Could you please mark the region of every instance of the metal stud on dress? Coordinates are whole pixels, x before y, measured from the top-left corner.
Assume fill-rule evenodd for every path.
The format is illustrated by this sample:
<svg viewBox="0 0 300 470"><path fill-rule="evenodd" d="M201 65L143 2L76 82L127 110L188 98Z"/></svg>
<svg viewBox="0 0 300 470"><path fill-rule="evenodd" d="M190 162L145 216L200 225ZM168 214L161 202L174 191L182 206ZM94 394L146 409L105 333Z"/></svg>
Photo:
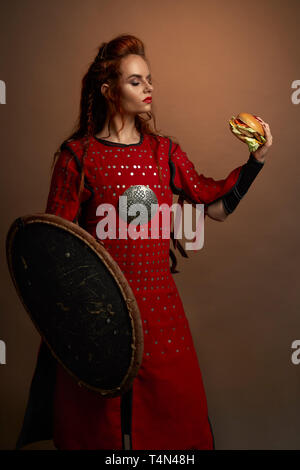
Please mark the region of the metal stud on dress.
<svg viewBox="0 0 300 470"><path fill-rule="evenodd" d="M137 221L132 224L144 224L150 221L157 211L158 207L158 201L156 196L153 190L147 185L133 185L125 190L123 194L120 196L118 205L119 213L120 217L125 221L129 223L138 217ZM139 211L139 207L136 207L137 214L133 215L129 215L129 208L134 204L140 204L141 206ZM153 206L151 214L151 208L152 204L157 206ZM127 196L127 202L125 198L121 196ZM140 214L140 217L137 216Z"/></svg>

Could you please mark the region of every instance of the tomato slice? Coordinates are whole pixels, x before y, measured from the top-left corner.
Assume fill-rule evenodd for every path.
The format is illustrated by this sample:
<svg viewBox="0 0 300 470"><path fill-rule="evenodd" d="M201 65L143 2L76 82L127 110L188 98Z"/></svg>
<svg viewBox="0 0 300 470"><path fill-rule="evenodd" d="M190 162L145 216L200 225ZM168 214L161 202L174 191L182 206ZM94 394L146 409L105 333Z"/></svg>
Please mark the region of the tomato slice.
<svg viewBox="0 0 300 470"><path fill-rule="evenodd" d="M246 124L241 121L237 119L235 119L235 123L241 126L248 127Z"/></svg>

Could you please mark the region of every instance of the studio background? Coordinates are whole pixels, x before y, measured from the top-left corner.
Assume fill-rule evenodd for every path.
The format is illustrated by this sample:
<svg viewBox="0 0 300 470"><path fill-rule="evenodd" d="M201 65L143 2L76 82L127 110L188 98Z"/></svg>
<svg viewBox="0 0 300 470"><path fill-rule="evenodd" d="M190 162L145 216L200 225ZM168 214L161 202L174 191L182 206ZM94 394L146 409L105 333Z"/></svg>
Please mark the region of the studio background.
<svg viewBox="0 0 300 470"><path fill-rule="evenodd" d="M299 422L300 365L291 363L291 343L300 337L299 300L299 190L300 148L299 140L300 106L292 102L292 82L300 78L299 48L300 36L299 28L300 2L296 0L252 0L251 6L234 1L154 0L147 4L138 1L56 0L41 2L34 0L13 0L1 4L0 25L0 79L6 83L6 104L0 104L1 168L1 302L0 337L6 344L6 364L0 365L0 449L13 449L21 426L37 355L40 338L17 296L8 272L5 253L5 238L10 225L18 216L45 210L50 181L50 168L55 150L71 132L79 111L81 80L102 42L122 33L134 34L144 40L153 78L153 109L159 130L176 138L200 174L222 180L235 168L245 163L249 155L247 147L229 132L228 119L242 111L256 114L270 124L274 144L266 157L266 164L234 213L222 224L206 217L204 247L196 253L188 251L189 259L178 257L180 274L174 276L190 323L207 396L209 414L213 427L216 449L300 449ZM30 446L37 449L52 448L51 441Z"/></svg>

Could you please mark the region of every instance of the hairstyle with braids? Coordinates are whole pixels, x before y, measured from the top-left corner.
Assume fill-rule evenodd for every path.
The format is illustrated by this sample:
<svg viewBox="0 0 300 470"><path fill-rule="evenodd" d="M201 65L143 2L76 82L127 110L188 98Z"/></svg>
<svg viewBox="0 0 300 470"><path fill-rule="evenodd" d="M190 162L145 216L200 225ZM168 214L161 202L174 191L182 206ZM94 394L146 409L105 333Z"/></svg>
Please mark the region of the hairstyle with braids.
<svg viewBox="0 0 300 470"><path fill-rule="evenodd" d="M122 130L124 126L124 115L120 103L120 96L119 79L121 75L120 71L120 63L123 58L130 54L135 54L141 56L148 63L145 53L145 48L143 42L138 38L132 35L124 34L116 37L110 41L102 43L94 60L90 65L87 72L82 79L82 85L80 107L80 115L71 135L64 142L69 142L76 139L83 139L83 153L81 169L79 192L79 200L83 188L84 180L84 161L88 152L90 137L101 131L108 116L108 128L110 137L110 127L112 118L118 113L121 115L122 123ZM158 143L158 132L156 126L154 112L147 112L147 120L138 115L135 116L135 125L137 130L141 133L152 135ZM110 84L106 97L103 96L100 90L103 83ZM52 170L61 152L61 147L55 152L52 166ZM154 156L158 169L159 176L161 181L161 170L156 153ZM154 131L148 121L153 118L154 124Z"/></svg>

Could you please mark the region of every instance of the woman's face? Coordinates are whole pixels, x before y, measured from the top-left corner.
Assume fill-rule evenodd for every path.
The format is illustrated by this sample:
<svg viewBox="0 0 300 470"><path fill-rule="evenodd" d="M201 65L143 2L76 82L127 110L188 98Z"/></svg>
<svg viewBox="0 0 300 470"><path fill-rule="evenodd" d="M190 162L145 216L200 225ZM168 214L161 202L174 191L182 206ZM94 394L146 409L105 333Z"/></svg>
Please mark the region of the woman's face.
<svg viewBox="0 0 300 470"><path fill-rule="evenodd" d="M151 111L151 102L143 101L147 98L152 97L153 87L151 83L151 74L145 60L140 56L134 54L130 54L121 60L120 69L121 74L120 83L120 89L121 93L120 97L122 109L128 114L137 114Z"/></svg>

